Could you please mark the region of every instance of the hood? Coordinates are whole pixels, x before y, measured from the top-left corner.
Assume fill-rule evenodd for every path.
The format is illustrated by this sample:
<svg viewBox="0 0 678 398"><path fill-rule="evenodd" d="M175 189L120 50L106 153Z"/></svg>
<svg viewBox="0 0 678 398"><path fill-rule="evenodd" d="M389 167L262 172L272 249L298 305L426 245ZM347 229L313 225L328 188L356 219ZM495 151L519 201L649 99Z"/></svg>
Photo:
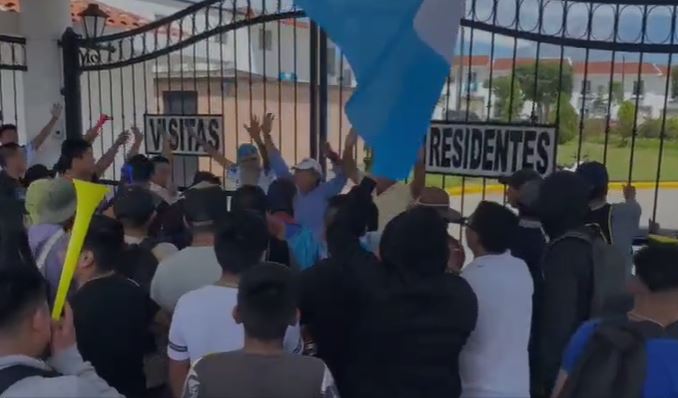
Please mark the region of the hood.
<svg viewBox="0 0 678 398"><path fill-rule="evenodd" d="M545 231L551 239L557 238L569 230L580 227L585 224L587 215L589 211L588 207L589 187L583 178L569 171L559 171L546 178L542 185L537 206L537 211Z"/></svg>

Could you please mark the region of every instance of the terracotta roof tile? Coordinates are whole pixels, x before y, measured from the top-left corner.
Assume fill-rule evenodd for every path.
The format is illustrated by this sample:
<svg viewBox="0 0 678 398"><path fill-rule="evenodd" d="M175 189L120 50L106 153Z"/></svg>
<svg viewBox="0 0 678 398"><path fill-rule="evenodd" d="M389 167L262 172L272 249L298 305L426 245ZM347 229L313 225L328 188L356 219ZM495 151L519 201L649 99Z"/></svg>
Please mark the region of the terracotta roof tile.
<svg viewBox="0 0 678 398"><path fill-rule="evenodd" d="M503 71L512 70L514 66L521 66L534 64L537 60L534 58L516 58L514 62L514 58L498 58L500 59L495 59L493 69L496 71ZM560 58L544 58L539 60L540 63L553 64L558 64L561 62ZM565 64L571 64L571 60L569 58L565 58L564 61Z"/></svg>
<svg viewBox="0 0 678 398"><path fill-rule="evenodd" d="M80 20L78 14L84 10L90 3L94 3L99 4L100 8L110 15L107 21L107 26L125 29L132 29L148 23L148 21L136 15L127 12L95 1L87 0L71 0L70 5L70 11L72 19L75 23ZM0 10L20 12L20 2L25 0L0 0Z"/></svg>
<svg viewBox="0 0 678 398"><path fill-rule="evenodd" d="M454 62L455 67L458 67L460 65L464 67L468 67L470 61L471 66L489 66L490 61L490 57L486 55L476 55L472 56L455 57Z"/></svg>
<svg viewBox="0 0 678 398"><path fill-rule="evenodd" d="M652 63L643 63L642 65L637 62L617 62L613 65L610 61L596 61L594 62L589 62L588 65L584 62L577 62L574 66L574 70L575 74L582 74L586 73L590 75L600 74L609 75L613 72L615 74L620 74L622 73L631 75L634 74L638 74L639 68L641 69L641 74L662 75L664 71Z"/></svg>

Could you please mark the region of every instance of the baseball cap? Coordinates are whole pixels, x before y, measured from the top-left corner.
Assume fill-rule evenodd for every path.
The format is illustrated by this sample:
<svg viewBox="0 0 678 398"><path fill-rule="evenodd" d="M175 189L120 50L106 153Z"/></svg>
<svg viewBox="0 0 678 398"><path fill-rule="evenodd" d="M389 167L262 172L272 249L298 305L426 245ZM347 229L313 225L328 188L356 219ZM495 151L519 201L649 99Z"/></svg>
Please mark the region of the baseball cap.
<svg viewBox="0 0 678 398"><path fill-rule="evenodd" d="M536 212L538 202L542 183L543 181L540 179L528 181L521 185L519 189L519 193L518 204L523 207L521 209L526 210L531 213Z"/></svg>
<svg viewBox="0 0 678 398"><path fill-rule="evenodd" d="M237 162L239 163L246 160L253 158L259 158L259 153L257 147L252 144L246 143L240 145L237 151Z"/></svg>
<svg viewBox="0 0 678 398"><path fill-rule="evenodd" d="M291 169L298 170L315 171L321 178L323 174L321 165L318 161L312 158L305 158Z"/></svg>
<svg viewBox="0 0 678 398"><path fill-rule="evenodd" d="M445 220L449 223L460 223L464 220L459 212L450 207L450 198L447 192L441 188L435 187L425 187L422 191L420 197L415 201L414 206L429 207L434 208L441 216Z"/></svg>
<svg viewBox="0 0 678 398"><path fill-rule="evenodd" d="M590 162L586 162L579 165L576 170L576 173L585 179L591 186L593 193L599 193L606 192L609 181L609 175L606 166L599 162L594 161Z"/></svg>
<svg viewBox="0 0 678 398"><path fill-rule="evenodd" d="M115 215L118 219L128 219L135 220L148 219L155 210L155 199L152 193L143 187L131 185L121 189L114 201L113 208Z"/></svg>
<svg viewBox="0 0 678 398"><path fill-rule="evenodd" d="M538 180L542 179L541 175L533 169L524 168L515 172L509 176L503 176L499 177L498 181L502 184L507 185L513 188L518 189L524 184L529 181Z"/></svg>
<svg viewBox="0 0 678 398"><path fill-rule="evenodd" d="M55 178L47 188L47 192L37 213L38 222L44 224L61 224L75 216L77 203L77 198L75 188L72 181L65 178Z"/></svg>

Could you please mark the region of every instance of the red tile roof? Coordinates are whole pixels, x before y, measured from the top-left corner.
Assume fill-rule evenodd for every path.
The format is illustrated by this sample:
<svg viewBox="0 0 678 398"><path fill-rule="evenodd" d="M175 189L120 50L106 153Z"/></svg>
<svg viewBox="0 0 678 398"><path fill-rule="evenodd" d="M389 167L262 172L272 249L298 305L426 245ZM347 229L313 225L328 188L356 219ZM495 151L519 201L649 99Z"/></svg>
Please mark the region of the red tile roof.
<svg viewBox="0 0 678 398"><path fill-rule="evenodd" d="M148 21L136 15L127 12L95 1L87 0L71 0L70 5L70 11L73 22L78 22L81 18L77 15L84 10L90 3L96 3L103 10L110 15L107 21L107 26L115 27L125 29L132 29L148 23ZM0 9L7 11L20 12L20 2L28 0L0 0Z"/></svg>
<svg viewBox="0 0 678 398"><path fill-rule="evenodd" d="M537 60L534 58L515 58L515 62L513 58L502 58L498 59L495 59L493 69L496 71L501 71L512 70L514 66L521 66L534 64ZM544 58L539 60L540 63L553 64L558 64L561 62L560 58ZM569 58L565 58L563 62L566 64L571 64L571 60Z"/></svg>
<svg viewBox="0 0 678 398"><path fill-rule="evenodd" d="M470 61L471 66L489 66L490 61L490 57L485 55L477 55L471 56L455 57L454 62L455 67L460 65L464 67L468 67Z"/></svg>
<svg viewBox="0 0 678 398"><path fill-rule="evenodd" d="M615 74L623 74L621 73L632 75L638 73L640 67L640 74L663 75L663 70L653 63L646 63L640 64L637 62L617 62L613 65L610 61L596 61L594 62L589 62L588 65L584 62L575 62L574 69L575 74L582 74L586 73L590 75L598 74L609 75L613 72Z"/></svg>

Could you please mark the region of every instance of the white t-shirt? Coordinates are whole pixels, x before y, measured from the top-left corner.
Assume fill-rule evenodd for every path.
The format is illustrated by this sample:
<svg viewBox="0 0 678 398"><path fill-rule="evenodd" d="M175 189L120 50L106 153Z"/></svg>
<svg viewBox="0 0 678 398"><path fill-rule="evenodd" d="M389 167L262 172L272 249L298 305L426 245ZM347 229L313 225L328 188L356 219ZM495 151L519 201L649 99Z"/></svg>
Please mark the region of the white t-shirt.
<svg viewBox="0 0 678 398"><path fill-rule="evenodd" d="M222 269L217 260L213 246L203 247L194 247L190 246L183 249L171 256L160 262L151 284L150 293L151 297L160 307L169 312L173 312L177 302L181 296L188 292L214 283L220 279L222 274Z"/></svg>
<svg viewBox="0 0 678 398"><path fill-rule="evenodd" d="M244 327L235 323L232 312L237 303L237 288L210 285L190 292L181 297L175 309L169 333L168 355L172 360L179 361L189 360L192 364L205 355L242 349L244 345ZM299 326L288 327L283 344L285 351L293 353L301 353L303 347Z"/></svg>
<svg viewBox="0 0 678 398"><path fill-rule="evenodd" d="M235 190L241 187L241 178L240 167L236 165L230 168L227 173L226 178L226 188L229 189ZM276 178L276 173L272 170L261 170L257 184L264 192L268 192L269 187Z"/></svg>
<svg viewBox="0 0 678 398"><path fill-rule="evenodd" d="M478 318L476 326L462 350L459 363L463 389L462 398L484 398L507 397L514 398L530 396L530 380L528 354L532 309L533 282L525 262L507 253L499 255L488 255L477 258L462 270L462 277L467 280L473 289L478 299Z"/></svg>

